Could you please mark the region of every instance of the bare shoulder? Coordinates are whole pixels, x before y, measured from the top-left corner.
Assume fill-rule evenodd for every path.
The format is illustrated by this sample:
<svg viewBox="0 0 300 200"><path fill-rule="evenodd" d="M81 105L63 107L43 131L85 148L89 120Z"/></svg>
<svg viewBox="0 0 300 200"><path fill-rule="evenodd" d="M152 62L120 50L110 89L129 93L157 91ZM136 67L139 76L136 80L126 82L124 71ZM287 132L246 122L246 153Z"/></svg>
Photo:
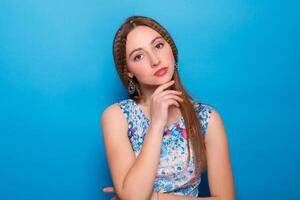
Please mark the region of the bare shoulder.
<svg viewBox="0 0 300 200"><path fill-rule="evenodd" d="M210 118L208 122L205 139L207 143L216 143L217 140L226 140L226 133L224 125L221 114L214 108L211 110L210 117Z"/></svg>
<svg viewBox="0 0 300 200"><path fill-rule="evenodd" d="M122 112L120 106L119 107L118 103L115 103L111 105L104 109L104 112L103 110L101 118L102 120L105 119L116 116L122 114Z"/></svg>
<svg viewBox="0 0 300 200"><path fill-rule="evenodd" d="M103 128L112 124L118 123L118 125L123 126L121 127L127 128L127 122L125 117L118 103L114 103L106 108L102 113L101 118L101 124L102 128Z"/></svg>
<svg viewBox="0 0 300 200"><path fill-rule="evenodd" d="M208 127L219 128L223 127L224 126L222 118L220 113L214 108L211 111L210 115L210 119L208 125Z"/></svg>

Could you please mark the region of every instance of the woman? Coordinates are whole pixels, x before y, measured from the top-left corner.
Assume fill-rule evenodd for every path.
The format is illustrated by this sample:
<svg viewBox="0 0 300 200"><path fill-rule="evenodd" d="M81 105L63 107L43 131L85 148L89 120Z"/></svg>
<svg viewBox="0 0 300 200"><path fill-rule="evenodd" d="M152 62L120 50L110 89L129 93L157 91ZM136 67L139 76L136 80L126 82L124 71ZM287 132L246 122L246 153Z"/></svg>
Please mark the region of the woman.
<svg viewBox="0 0 300 200"><path fill-rule="evenodd" d="M235 199L234 184L229 155L227 138L221 116L210 105L196 101L186 92L181 83L178 72L177 48L169 33L156 21L150 18L141 16L133 16L126 19L117 32L113 42L113 53L117 71L124 85L128 88L129 98L111 105L103 111L101 119L102 132L109 166L114 188L104 188L105 192L116 192L118 198L126 200L166 199L206 199L210 200L217 199ZM207 169L211 198L197 198L199 185L201 181L201 173Z"/></svg>

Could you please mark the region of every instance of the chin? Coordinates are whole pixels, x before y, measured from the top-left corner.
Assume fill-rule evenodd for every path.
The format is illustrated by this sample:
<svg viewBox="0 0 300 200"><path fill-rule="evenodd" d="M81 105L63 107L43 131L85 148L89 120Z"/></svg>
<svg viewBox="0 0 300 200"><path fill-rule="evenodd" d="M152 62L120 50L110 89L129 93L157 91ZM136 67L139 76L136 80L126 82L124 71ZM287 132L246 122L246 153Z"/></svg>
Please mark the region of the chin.
<svg viewBox="0 0 300 200"><path fill-rule="evenodd" d="M168 76L164 77L161 77L161 79L157 81L157 85L160 85L168 82L172 80L172 76L170 77L166 77Z"/></svg>

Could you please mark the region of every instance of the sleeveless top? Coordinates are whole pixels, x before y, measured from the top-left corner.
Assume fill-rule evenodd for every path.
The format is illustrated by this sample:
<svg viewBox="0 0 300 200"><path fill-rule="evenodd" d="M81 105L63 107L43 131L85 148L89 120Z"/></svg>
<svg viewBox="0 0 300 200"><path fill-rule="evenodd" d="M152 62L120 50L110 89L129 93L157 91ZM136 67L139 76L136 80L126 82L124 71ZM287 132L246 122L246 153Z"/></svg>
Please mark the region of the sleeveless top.
<svg viewBox="0 0 300 200"><path fill-rule="evenodd" d="M195 174L195 160L192 148L190 150L190 160L188 164L188 153L186 131L183 116L178 121L164 127L161 147L159 164L157 168L157 172L153 187L153 191L157 192L170 193L178 195L196 197L198 196L198 187L201 181L201 175L196 177ZM136 157L139 155L143 144L144 137L150 124L150 121L143 112L139 106L134 100L129 98L119 101L118 104L126 118L128 123L128 137L131 143L132 148ZM213 108L208 104L192 101L195 109L201 122L201 126L202 134L204 135L206 131L210 115ZM192 145L190 141L190 148Z"/></svg>

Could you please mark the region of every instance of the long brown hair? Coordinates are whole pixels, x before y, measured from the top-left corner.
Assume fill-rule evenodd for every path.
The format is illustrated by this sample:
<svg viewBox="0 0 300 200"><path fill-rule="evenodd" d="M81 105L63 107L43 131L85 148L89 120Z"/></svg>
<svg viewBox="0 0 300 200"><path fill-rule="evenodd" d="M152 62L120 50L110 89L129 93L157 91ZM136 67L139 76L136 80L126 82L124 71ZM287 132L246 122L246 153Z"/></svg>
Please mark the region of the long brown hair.
<svg viewBox="0 0 300 200"><path fill-rule="evenodd" d="M202 171L207 169L206 155L206 151L204 139L202 135L201 128L201 123L195 109L193 105L193 99L187 92L184 88L180 80L179 73L175 68L172 80L176 80L173 86L172 84L172 89L182 91L182 97L184 100L181 104L180 109L184 119L187 135L188 159L190 161L190 147L189 142L191 142L195 158L196 158L195 167L195 172L197 177ZM125 87L127 88L129 80L128 75L128 71L126 63L126 41L128 33L137 26L144 25L149 27L158 32L168 43L171 46L175 61L176 65L178 62L178 52L175 44L172 38L165 28L156 21L148 17L140 16L132 16L127 18L123 24L120 27L116 33L113 42L113 52L114 60L116 67L118 73ZM139 87L139 83L135 77L133 77L133 81L136 87L136 92L130 95L129 93L129 98L137 100L143 95Z"/></svg>

